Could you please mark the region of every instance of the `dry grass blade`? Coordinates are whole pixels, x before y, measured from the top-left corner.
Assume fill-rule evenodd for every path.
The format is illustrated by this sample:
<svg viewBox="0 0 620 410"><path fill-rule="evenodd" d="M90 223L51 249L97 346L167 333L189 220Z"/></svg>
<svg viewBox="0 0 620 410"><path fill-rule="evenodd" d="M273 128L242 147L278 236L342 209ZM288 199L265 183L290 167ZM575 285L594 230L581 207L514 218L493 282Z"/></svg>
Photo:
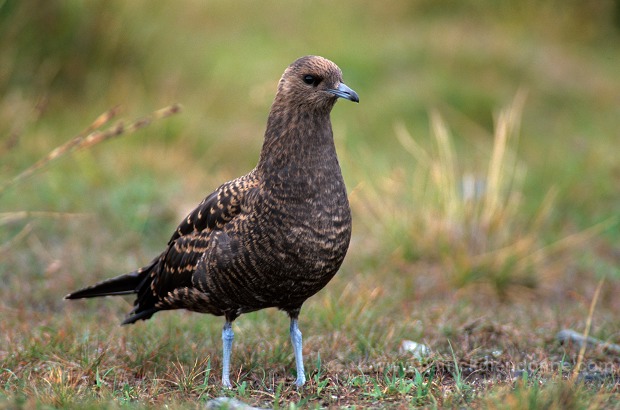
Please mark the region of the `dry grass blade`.
<svg viewBox="0 0 620 410"><path fill-rule="evenodd" d="M588 316L586 320L586 324L583 336L586 341L588 338L592 322L594 311L602 286L604 282L604 277L599 282L595 291L591 304L590 304ZM572 382L576 381L584 358L587 343L583 343L580 349L576 365L574 368L572 376Z"/></svg>
<svg viewBox="0 0 620 410"><path fill-rule="evenodd" d="M92 214L84 213L72 213L58 212L36 211L18 211L14 212L4 212L0 213L0 226L6 225L21 220L30 219L34 217L38 217L58 219L67 219L85 217L89 216Z"/></svg>
<svg viewBox="0 0 620 410"><path fill-rule="evenodd" d="M408 152L415 158L417 162L427 167L429 167L433 160L428 154L426 150L422 147L412 138L407 129L402 121L398 121L394 126L394 131L398 141L402 145L404 149Z"/></svg>
<svg viewBox="0 0 620 410"><path fill-rule="evenodd" d="M618 221L618 217L611 217L595 225L581 231L563 237L558 240L543 247L539 248L529 255L526 257L534 262L541 262L547 255L569 249L576 249L583 245L614 225Z"/></svg>
<svg viewBox="0 0 620 410"><path fill-rule="evenodd" d="M8 241L0 245L0 257L10 251L15 244L25 238L32 230L32 224L28 223L21 230Z"/></svg>
<svg viewBox="0 0 620 410"><path fill-rule="evenodd" d="M98 116L87 128L61 146L57 147L45 156L17 175L0 187L0 195L8 188L31 176L37 171L56 159L75 149L90 133L101 127L113 119L118 114L118 107L115 107Z"/></svg>
<svg viewBox="0 0 620 410"><path fill-rule="evenodd" d="M157 110L150 115L137 120L131 123L127 126L120 122L116 125L104 131L97 131L90 134L79 143L77 147L79 149L85 149L105 141L119 136L123 134L130 134L149 125L156 120L168 117L179 112L182 107L178 104L174 104L167 107Z"/></svg>
<svg viewBox="0 0 620 410"><path fill-rule="evenodd" d="M506 191L510 193L510 188L519 174L516 161L506 150L510 147L509 138L516 145L515 139L518 138L518 130L525 101L525 92L521 91L516 95L511 107L500 112L496 122L494 143L486 177L487 193L484 197L482 212L482 223L487 226L492 223L497 214L505 212L511 204L515 204L510 195L506 195Z"/></svg>
<svg viewBox="0 0 620 410"><path fill-rule="evenodd" d="M180 391L184 393L190 393L194 392L199 394L199 397L204 393L208 386L209 375L211 370L210 357L201 360L197 359L190 365L186 367L178 360L172 364L172 369L170 369L167 375L168 378L160 379L162 381L176 387Z"/></svg>
<svg viewBox="0 0 620 410"><path fill-rule="evenodd" d="M452 225L457 222L460 205L458 190L457 171L458 166L453 146L451 142L450 134L446 125L437 112L432 112L431 119L433 133L436 138L438 152L437 161L432 162L431 174L437 183L438 190L442 193L443 198L442 205L447 224Z"/></svg>
<svg viewBox="0 0 620 410"><path fill-rule="evenodd" d="M119 122L118 124L103 131L98 131L98 129L109 123L118 113L118 107L113 108L98 116L88 127L73 138L53 150L45 156L4 184L0 186L0 195L10 187L31 176L37 171L55 160L77 149L82 149L87 148L112 138L117 137L123 134L130 134L148 125L155 120L167 117L180 111L180 105L174 104L162 109L157 110L149 116L139 119L126 126Z"/></svg>

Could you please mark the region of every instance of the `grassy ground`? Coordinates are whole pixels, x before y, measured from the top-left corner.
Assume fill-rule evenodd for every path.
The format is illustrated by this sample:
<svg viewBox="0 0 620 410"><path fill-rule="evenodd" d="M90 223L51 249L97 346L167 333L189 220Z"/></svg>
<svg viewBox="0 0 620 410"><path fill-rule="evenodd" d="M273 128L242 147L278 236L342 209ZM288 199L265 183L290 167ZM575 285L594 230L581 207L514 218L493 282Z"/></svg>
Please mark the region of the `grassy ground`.
<svg viewBox="0 0 620 410"><path fill-rule="evenodd" d="M131 133L62 156L0 193L0 407L198 407L213 397L229 396L263 407L340 407L615 408L620 398L620 356L601 345L581 351L577 345L557 343L556 332L570 328L608 343L620 343L620 219L620 171L616 146L620 128L619 5L615 2L522 1L518 3L485 1L304 2L289 3L246 1L234 7L223 1L156 4L141 0L84 2L10 1L0 4L0 186L85 129L99 114L120 104L119 118L126 124L161 107L181 102L182 112ZM278 78L289 62L304 54L321 54L341 65L346 83L360 94L361 104L338 104L332 114L337 146L354 213L354 236L345 265L327 288L306 303L300 319L309 384L302 390L294 389L294 363L285 314L269 310L246 315L235 321L231 392L220 389L221 319L184 312L162 312L148 322L122 328L117 325L131 307L131 298L68 303L61 299L70 290L139 267L159 251L180 219L219 183L249 171L257 160L265 120ZM432 353L421 360L398 349L405 339L426 344Z"/></svg>

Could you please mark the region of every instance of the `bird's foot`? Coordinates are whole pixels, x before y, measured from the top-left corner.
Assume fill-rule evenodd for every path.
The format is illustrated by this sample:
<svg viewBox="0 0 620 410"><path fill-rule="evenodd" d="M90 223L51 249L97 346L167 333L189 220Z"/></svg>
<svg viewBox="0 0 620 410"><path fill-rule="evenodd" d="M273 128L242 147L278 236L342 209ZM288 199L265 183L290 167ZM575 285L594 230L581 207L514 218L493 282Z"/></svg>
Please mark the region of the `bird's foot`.
<svg viewBox="0 0 620 410"><path fill-rule="evenodd" d="M302 372L302 374L298 375L297 380L296 378L295 384L298 389L302 387L305 383L306 379L305 380L305 376Z"/></svg>

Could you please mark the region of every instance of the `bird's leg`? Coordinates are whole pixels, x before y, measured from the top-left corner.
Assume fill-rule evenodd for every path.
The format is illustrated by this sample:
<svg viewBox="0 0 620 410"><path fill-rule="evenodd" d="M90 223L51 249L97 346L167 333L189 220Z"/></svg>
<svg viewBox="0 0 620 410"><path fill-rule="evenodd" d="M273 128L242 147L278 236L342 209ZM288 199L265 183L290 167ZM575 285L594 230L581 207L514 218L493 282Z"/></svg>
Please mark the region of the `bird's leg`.
<svg viewBox="0 0 620 410"><path fill-rule="evenodd" d="M297 387L303 386L305 382L305 376L303 360L302 343L302 334L298 327L298 321L296 316L291 316L290 329L290 334L292 346L293 346L296 364L297 378L295 383Z"/></svg>
<svg viewBox="0 0 620 410"><path fill-rule="evenodd" d="M230 381L229 375L230 371L230 359L232 346L234 338L234 333L232 329L232 322L227 319L222 331L223 350L222 371L222 385L227 388L232 388Z"/></svg>

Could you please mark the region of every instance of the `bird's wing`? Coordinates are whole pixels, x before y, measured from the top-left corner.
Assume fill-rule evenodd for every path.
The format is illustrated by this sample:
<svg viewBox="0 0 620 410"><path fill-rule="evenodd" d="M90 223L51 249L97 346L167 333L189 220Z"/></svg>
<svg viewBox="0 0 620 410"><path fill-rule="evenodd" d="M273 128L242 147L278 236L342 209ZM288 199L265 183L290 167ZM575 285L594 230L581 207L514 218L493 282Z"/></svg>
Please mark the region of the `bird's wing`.
<svg viewBox="0 0 620 410"><path fill-rule="evenodd" d="M176 289L189 288L193 286L192 281L192 277L198 265L200 260L208 249L211 237L211 232L204 231L186 235L178 238L168 246L167 250L162 254L158 271L153 277L151 285L151 290L159 300L164 297L170 292L172 292Z"/></svg>
<svg viewBox="0 0 620 410"><path fill-rule="evenodd" d="M187 308L186 304L208 303L191 299L203 296L192 281L193 276L202 258L206 257L214 240L227 240L227 234L221 231L225 225L232 222L242 211L243 206L249 193L257 187L258 182L254 174L250 174L225 183L208 196L184 219L170 239L167 248L161 255L157 264L157 268L150 273L149 279L145 280L138 290L138 297L129 320L154 307L158 309ZM214 306L205 308L213 313Z"/></svg>
<svg viewBox="0 0 620 410"><path fill-rule="evenodd" d="M245 260L247 249L240 247L237 240L232 238L227 231L217 230L202 230L202 231L185 235L176 239L161 256L157 271L152 274L147 295L144 295L144 301L151 299L156 309L172 309L183 308L200 312L218 315L227 314L230 298L226 291L213 292L207 284L214 276L222 278L230 278L234 273L230 269L235 260ZM143 305L140 300L138 304Z"/></svg>
<svg viewBox="0 0 620 410"><path fill-rule="evenodd" d="M167 249L160 255L154 269L150 271L137 289L138 296L134 302L134 308L122 324L132 323L141 319L149 319L156 311L164 309L187 308L197 302L191 298L198 293L193 291L192 277L204 253L208 249L213 231L204 230L178 237L168 245Z"/></svg>
<svg viewBox="0 0 620 410"><path fill-rule="evenodd" d="M253 172L244 176L228 182L222 185L212 193L205 198L179 225L167 244L170 245L181 237L187 235L205 231L220 230L227 223L239 214L243 200L248 192L257 186L258 182Z"/></svg>

